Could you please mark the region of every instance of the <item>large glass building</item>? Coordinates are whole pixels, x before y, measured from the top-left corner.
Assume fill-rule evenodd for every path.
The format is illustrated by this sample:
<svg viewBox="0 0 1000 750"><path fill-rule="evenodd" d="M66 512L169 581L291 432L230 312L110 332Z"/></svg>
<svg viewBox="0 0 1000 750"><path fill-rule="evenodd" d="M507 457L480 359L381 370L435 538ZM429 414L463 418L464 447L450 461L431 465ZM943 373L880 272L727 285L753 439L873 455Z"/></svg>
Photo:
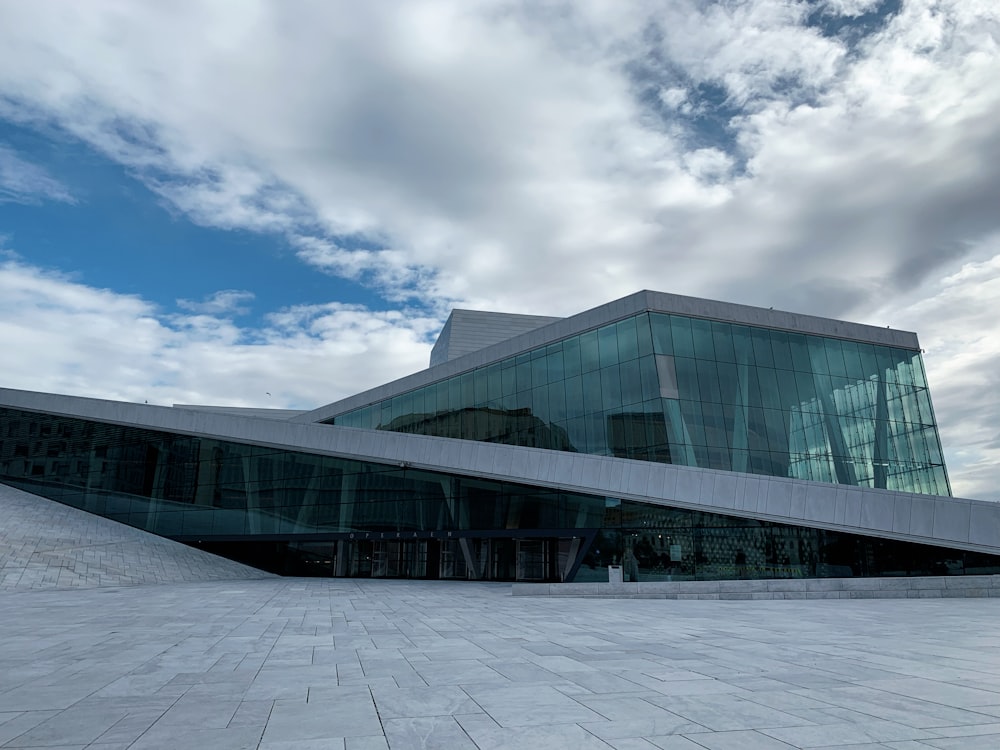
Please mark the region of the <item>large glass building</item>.
<svg viewBox="0 0 1000 750"><path fill-rule="evenodd" d="M632 580L662 580L1000 573L1000 505L952 498L917 337L912 333L660 293L642 292L566 319L455 310L440 335L427 370L309 412L149 406L16 391L0 391L0 482L277 572L293 574L540 581L607 580L607 564L622 564Z"/></svg>

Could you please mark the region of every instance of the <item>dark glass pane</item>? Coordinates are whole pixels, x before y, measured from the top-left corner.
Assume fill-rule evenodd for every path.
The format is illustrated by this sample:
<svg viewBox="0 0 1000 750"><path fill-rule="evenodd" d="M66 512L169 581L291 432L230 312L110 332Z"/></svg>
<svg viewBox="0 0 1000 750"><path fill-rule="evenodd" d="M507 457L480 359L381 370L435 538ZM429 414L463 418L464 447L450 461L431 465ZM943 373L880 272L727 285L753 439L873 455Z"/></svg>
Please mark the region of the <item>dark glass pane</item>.
<svg viewBox="0 0 1000 750"><path fill-rule="evenodd" d="M671 337L674 355L678 357L694 357L695 353L691 327L691 320L687 318L674 315L670 316L671 328Z"/></svg>
<svg viewBox="0 0 1000 750"><path fill-rule="evenodd" d="M602 368L618 364L619 358L616 330L615 325L609 325L598 329L599 353L599 361Z"/></svg>
<svg viewBox="0 0 1000 750"><path fill-rule="evenodd" d="M730 324L716 321L711 322L713 337L715 358L721 362L734 362L735 358L732 331Z"/></svg>
<svg viewBox="0 0 1000 750"><path fill-rule="evenodd" d="M557 421L561 422L567 418L566 399L566 392L565 383L561 381L553 383L548 386L548 398L550 417L551 421Z"/></svg>
<svg viewBox="0 0 1000 750"><path fill-rule="evenodd" d="M563 380L565 376L564 361L563 353L561 344L554 344L547 347L545 363L547 379L548 384Z"/></svg>
<svg viewBox="0 0 1000 750"><path fill-rule="evenodd" d="M800 403L798 396L796 377L796 373L788 370L776 370L775 372L778 384L778 388L783 404L795 406Z"/></svg>
<svg viewBox="0 0 1000 750"><path fill-rule="evenodd" d="M849 380L856 381L865 379L865 369L862 361L858 343L851 341L840 341L843 354L846 376Z"/></svg>
<svg viewBox="0 0 1000 750"><path fill-rule="evenodd" d="M696 360L696 368L701 397L701 401L716 403L721 403L721 395L716 364L714 361Z"/></svg>
<svg viewBox="0 0 1000 750"><path fill-rule="evenodd" d="M517 392L524 392L530 390L532 386L531 360L527 358L518 357L515 366L515 372L516 388Z"/></svg>
<svg viewBox="0 0 1000 750"><path fill-rule="evenodd" d="M761 329L751 329L752 340L754 355L754 361L758 367L773 367L773 359L769 331Z"/></svg>
<svg viewBox="0 0 1000 750"><path fill-rule="evenodd" d="M787 333L782 331L772 330L770 333L772 353L774 365L776 369L792 370L794 368L789 337Z"/></svg>
<svg viewBox="0 0 1000 750"><path fill-rule="evenodd" d="M597 412L602 410L602 396L600 370L585 372L582 377L583 399L585 413L590 413Z"/></svg>
<svg viewBox="0 0 1000 750"><path fill-rule="evenodd" d="M702 400L697 369L696 364L696 360L682 357L674 357L673 359L677 380L677 384L678 394L681 399L698 401Z"/></svg>
<svg viewBox="0 0 1000 750"><path fill-rule="evenodd" d="M643 392L642 383L640 373L640 360L633 359L622 364L619 370L621 381L621 396L623 405L639 404L645 400ZM652 360L650 356L647 360Z"/></svg>
<svg viewBox="0 0 1000 750"><path fill-rule="evenodd" d="M581 374L580 338L576 336L562 342L564 370L564 376L568 378Z"/></svg>
<svg viewBox="0 0 1000 750"><path fill-rule="evenodd" d="M814 336L807 336L807 345L811 370L815 375L830 375L830 370L827 360L827 351L825 345L824 339Z"/></svg>
<svg viewBox="0 0 1000 750"><path fill-rule="evenodd" d="M595 330L586 332L580 336L580 346L582 369L584 373L600 368L600 358L598 344L598 332Z"/></svg>
<svg viewBox="0 0 1000 750"><path fill-rule="evenodd" d="M733 325L731 327L733 337L734 353L737 363L743 364L752 363L754 359L750 328L745 326Z"/></svg>
<svg viewBox="0 0 1000 750"><path fill-rule="evenodd" d="M654 356L646 356L639 359L639 368L640 372L642 400L656 399L660 397L660 386Z"/></svg>
<svg viewBox="0 0 1000 750"><path fill-rule="evenodd" d="M583 388L583 379L580 375L566 379L564 384L566 409L568 418L582 417L585 412L588 405L592 403L586 399ZM552 384L556 387L560 384Z"/></svg>
<svg viewBox="0 0 1000 750"><path fill-rule="evenodd" d="M602 405L604 410L619 408L622 404L622 393L619 366L615 366L603 368L600 372L602 393Z"/></svg>
<svg viewBox="0 0 1000 750"><path fill-rule="evenodd" d="M532 388L536 388L547 385L549 381L548 374L548 359L544 350L540 350L537 355L532 357L530 365L531 371L531 384Z"/></svg>
<svg viewBox="0 0 1000 750"><path fill-rule="evenodd" d="M847 374L841 340L833 339L825 339L826 356L830 374L836 377L846 377Z"/></svg>
<svg viewBox="0 0 1000 750"><path fill-rule="evenodd" d="M501 392L503 397L507 397L512 395L517 392L516 369L512 362L507 361L501 369Z"/></svg>
<svg viewBox="0 0 1000 750"><path fill-rule="evenodd" d="M489 401L498 401L502 396L501 371L499 363L488 366L487 371L487 393Z"/></svg>
<svg viewBox="0 0 1000 750"><path fill-rule="evenodd" d="M635 359L639 356L638 343L638 336L636 328L636 318L632 317L618 322L615 326L615 331L618 349L617 352L618 361L625 362Z"/></svg>
<svg viewBox="0 0 1000 750"><path fill-rule="evenodd" d="M481 368L474 371L473 375L474 379L474 385L475 403L480 406L484 405L489 400L488 391L488 381L485 368Z"/></svg>
<svg viewBox="0 0 1000 750"><path fill-rule="evenodd" d="M636 317L636 329L638 341L638 357L648 356L654 353L650 321L650 315L646 313Z"/></svg>
<svg viewBox="0 0 1000 750"><path fill-rule="evenodd" d="M649 316L652 330L653 346L655 354L664 354L668 355L673 354L673 348L671 334L671 320L669 316L657 313L651 313Z"/></svg>
<svg viewBox="0 0 1000 750"><path fill-rule="evenodd" d="M715 355L711 321L697 319L691 319L691 326L694 348L695 357L700 359L715 360Z"/></svg>

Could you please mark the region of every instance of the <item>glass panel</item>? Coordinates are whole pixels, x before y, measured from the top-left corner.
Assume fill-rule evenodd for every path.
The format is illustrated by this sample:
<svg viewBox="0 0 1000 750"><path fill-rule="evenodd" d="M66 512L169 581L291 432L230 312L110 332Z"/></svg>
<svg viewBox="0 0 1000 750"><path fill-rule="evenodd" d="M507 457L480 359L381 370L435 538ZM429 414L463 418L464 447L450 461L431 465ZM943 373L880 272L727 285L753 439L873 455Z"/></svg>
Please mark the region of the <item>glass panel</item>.
<svg viewBox="0 0 1000 750"><path fill-rule="evenodd" d="M483 367L474 371L474 386L475 400L476 404L482 406L489 400L488 391L488 381L486 371Z"/></svg>
<svg viewBox="0 0 1000 750"><path fill-rule="evenodd" d="M638 343L638 355L641 357L650 355L654 353L649 314L643 314L635 318Z"/></svg>
<svg viewBox="0 0 1000 750"><path fill-rule="evenodd" d="M718 375L715 362L700 360L696 360L697 375L702 401L716 403L721 403L721 395L719 386Z"/></svg>
<svg viewBox="0 0 1000 750"><path fill-rule="evenodd" d="M581 374L580 338L575 336L564 341L562 346L563 354L564 376L568 378Z"/></svg>
<svg viewBox="0 0 1000 750"><path fill-rule="evenodd" d="M617 364L619 359L616 331L614 325L609 325L598 329L599 351L599 361L602 368Z"/></svg>
<svg viewBox="0 0 1000 750"><path fill-rule="evenodd" d="M531 388L537 388L549 384L548 371L548 357L543 350L531 358Z"/></svg>
<svg viewBox="0 0 1000 750"><path fill-rule="evenodd" d="M600 372L602 393L602 405L605 410L617 408L622 405L622 394L619 368L616 364L615 366L603 368Z"/></svg>
<svg viewBox="0 0 1000 750"><path fill-rule="evenodd" d="M695 355L691 326L691 320L687 318L676 316L670 316L671 328L671 337L674 354L677 357L694 357Z"/></svg>
<svg viewBox="0 0 1000 750"><path fill-rule="evenodd" d="M856 381L865 379L866 375L858 344L852 341L841 341L841 348L843 353L846 376L850 380Z"/></svg>
<svg viewBox="0 0 1000 750"><path fill-rule="evenodd" d="M699 384L699 380L696 365L696 360L682 357L674 357L673 361L677 379L677 388L680 398L688 400L701 401L702 397Z"/></svg>
<svg viewBox="0 0 1000 750"><path fill-rule="evenodd" d="M791 370L794 368L791 351L791 348L788 334L782 331L772 330L770 333L771 344L774 366L777 369Z"/></svg>
<svg viewBox="0 0 1000 750"><path fill-rule="evenodd" d="M582 366L582 372L588 372L600 368L600 359L598 345L598 334L596 330L585 333L580 336L580 346Z"/></svg>
<svg viewBox="0 0 1000 750"><path fill-rule="evenodd" d="M825 339L826 356L830 374L836 377L846 377L846 370L841 341L834 339Z"/></svg>
<svg viewBox="0 0 1000 750"><path fill-rule="evenodd" d="M487 382L488 386L487 391L488 401L496 401L502 397L501 372L499 363L488 366L487 371Z"/></svg>
<svg viewBox="0 0 1000 750"><path fill-rule="evenodd" d="M807 340L804 335L792 333L786 333L786 338L789 343L791 349L793 366L796 371L803 372L811 372L812 368L809 356Z"/></svg>
<svg viewBox="0 0 1000 750"><path fill-rule="evenodd" d="M551 421L562 421L567 418L566 399L566 388L564 382L557 382L548 385L548 398L550 417Z"/></svg>
<svg viewBox="0 0 1000 750"><path fill-rule="evenodd" d="M694 348L694 354L696 358L714 360L715 355L711 321L698 319L692 319L691 326Z"/></svg>
<svg viewBox="0 0 1000 750"><path fill-rule="evenodd" d="M734 362L735 358L732 332L730 324L714 321L711 324L712 328L715 357L719 362Z"/></svg>
<svg viewBox="0 0 1000 750"><path fill-rule="evenodd" d="M758 367L773 367L773 360L771 346L770 336L768 331L763 329L752 329L751 332L754 355L754 361Z"/></svg>
<svg viewBox="0 0 1000 750"><path fill-rule="evenodd" d="M668 355L673 354L673 348L671 336L671 320L669 316L657 313L651 313L649 317L651 322L654 352L657 354L664 354Z"/></svg>
<svg viewBox="0 0 1000 750"><path fill-rule="evenodd" d="M640 375L640 360L632 360L621 365L619 370L621 381L621 392L622 404L626 406L641 403L645 400L643 392L641 376Z"/></svg>
<svg viewBox="0 0 1000 750"><path fill-rule="evenodd" d="M583 379L580 375L566 379L564 386L566 395L565 399L567 418L583 417L587 406L594 403L585 394L583 388ZM560 384L552 384L557 387Z"/></svg>
<svg viewBox="0 0 1000 750"><path fill-rule="evenodd" d="M530 359L523 356L517 358L515 366L515 372L516 388L517 392L522 392L530 390L532 386L532 380L531 363Z"/></svg>
<svg viewBox="0 0 1000 750"><path fill-rule="evenodd" d="M545 363L547 382L552 383L563 380L565 376L563 352L561 344L555 344L547 347Z"/></svg>
<svg viewBox="0 0 1000 750"><path fill-rule="evenodd" d="M635 359L639 356L638 343L638 337L636 327L636 319L633 317L618 322L615 326L615 331L618 349L617 353L618 361L623 362L629 361Z"/></svg>

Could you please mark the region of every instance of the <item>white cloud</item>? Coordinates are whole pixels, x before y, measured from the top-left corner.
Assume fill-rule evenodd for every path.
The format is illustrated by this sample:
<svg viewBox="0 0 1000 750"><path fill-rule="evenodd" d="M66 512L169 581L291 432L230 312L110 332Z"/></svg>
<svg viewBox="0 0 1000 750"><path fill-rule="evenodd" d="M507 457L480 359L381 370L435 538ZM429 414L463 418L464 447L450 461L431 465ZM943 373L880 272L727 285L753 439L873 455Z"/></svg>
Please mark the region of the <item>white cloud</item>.
<svg viewBox="0 0 1000 750"><path fill-rule="evenodd" d="M45 169L22 158L10 148L0 144L0 204L5 202L34 203L43 200L50 200L69 203L76 202L66 186L48 173Z"/></svg>
<svg viewBox="0 0 1000 750"><path fill-rule="evenodd" d="M245 305L255 298L254 293L244 290L219 290L200 302L184 299L176 300L178 307L189 312L208 315L246 315L250 309Z"/></svg>
<svg viewBox="0 0 1000 750"><path fill-rule="evenodd" d="M231 319L232 307L206 305L190 314L167 314L141 298L90 287L69 278L11 259L0 262L0 348L21 354L3 358L4 387L154 403L211 403L242 406L261 406L270 391L269 407L312 408L426 367L429 354L428 334L440 327L442 321L403 310L376 312L354 305L332 304L297 307L273 313L262 327L237 326ZM224 302L228 293L215 295Z"/></svg>
<svg viewBox="0 0 1000 750"><path fill-rule="evenodd" d="M319 270L373 286L397 307L412 305L434 320L450 305L563 315L645 287L863 320L904 319L922 294L946 307L919 323L937 331L936 321L971 314L971 294L943 294L962 265L978 268L996 255L988 239L1000 230L1000 75L1000 6L993 0L905 0L897 14L856 34L831 36L806 22L818 12L850 18L887 6L868 0L735 0L726 3L580 0L547 2L413 0L404 4L221 2L51 4L40 0L0 9L0 115L22 123L54 122L134 171L176 209L201 224L283 234L301 259ZM283 312L266 332L249 332L213 315L153 320L170 334L221 342L240 353L248 334L316 349L313 327L345 326L348 343L371 346L423 341L420 331L379 317L383 335L348 322L357 311L309 308L314 312ZM964 415L959 398L938 397L939 416ZM995 294L993 285L971 279L963 288Z"/></svg>

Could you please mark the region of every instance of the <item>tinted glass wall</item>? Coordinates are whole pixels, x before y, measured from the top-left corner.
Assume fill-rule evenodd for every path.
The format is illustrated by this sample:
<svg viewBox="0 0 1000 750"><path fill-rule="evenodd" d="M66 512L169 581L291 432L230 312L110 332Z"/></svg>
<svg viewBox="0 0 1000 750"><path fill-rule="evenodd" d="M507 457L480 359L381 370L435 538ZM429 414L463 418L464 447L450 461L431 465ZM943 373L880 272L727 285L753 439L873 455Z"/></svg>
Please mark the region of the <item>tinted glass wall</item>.
<svg viewBox="0 0 1000 750"><path fill-rule="evenodd" d="M692 466L941 495L951 495L920 352L856 342L649 312L336 416L334 424L626 457Z"/></svg>
<svg viewBox="0 0 1000 750"><path fill-rule="evenodd" d="M0 480L72 505L170 538L268 536L384 531L407 532L597 528L604 514L604 499L588 496L386 465L14 410L0 409Z"/></svg>
<svg viewBox="0 0 1000 750"><path fill-rule="evenodd" d="M607 580L607 564L622 564L630 578L660 580L992 573L1000 572L997 557L949 549L538 488L192 436L187 436L19 410L0 409L0 481L164 536L208 544L210 549L280 572L360 576L491 578L502 580Z"/></svg>

